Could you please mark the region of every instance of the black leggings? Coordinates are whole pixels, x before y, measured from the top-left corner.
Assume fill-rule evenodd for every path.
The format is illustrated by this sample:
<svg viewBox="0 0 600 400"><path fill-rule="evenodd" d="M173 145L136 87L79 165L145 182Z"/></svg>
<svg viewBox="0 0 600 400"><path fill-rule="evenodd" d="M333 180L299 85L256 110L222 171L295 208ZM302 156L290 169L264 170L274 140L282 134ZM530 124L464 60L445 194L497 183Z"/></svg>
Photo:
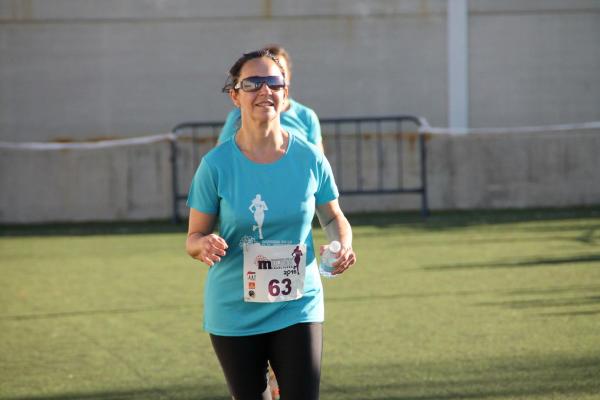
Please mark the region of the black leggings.
<svg viewBox="0 0 600 400"><path fill-rule="evenodd" d="M266 377L268 361L276 376L282 400L318 400L322 349L322 323L300 323L278 331L258 335L229 337L225 336L210 335L212 344L224 372L231 394L235 400L271 400Z"/></svg>

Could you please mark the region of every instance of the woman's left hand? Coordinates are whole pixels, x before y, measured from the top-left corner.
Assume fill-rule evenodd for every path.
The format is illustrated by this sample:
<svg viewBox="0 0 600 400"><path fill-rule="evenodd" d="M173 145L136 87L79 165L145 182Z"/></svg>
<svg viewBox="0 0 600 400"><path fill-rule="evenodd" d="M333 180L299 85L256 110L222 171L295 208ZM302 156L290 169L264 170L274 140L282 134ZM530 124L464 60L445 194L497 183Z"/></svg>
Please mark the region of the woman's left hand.
<svg viewBox="0 0 600 400"><path fill-rule="evenodd" d="M342 248L337 254L337 259L331 266L335 268L331 275L336 275L341 274L349 268L356 263L357 259L356 255L351 247L342 246ZM323 244L320 248L320 254L322 255L324 251L327 246Z"/></svg>

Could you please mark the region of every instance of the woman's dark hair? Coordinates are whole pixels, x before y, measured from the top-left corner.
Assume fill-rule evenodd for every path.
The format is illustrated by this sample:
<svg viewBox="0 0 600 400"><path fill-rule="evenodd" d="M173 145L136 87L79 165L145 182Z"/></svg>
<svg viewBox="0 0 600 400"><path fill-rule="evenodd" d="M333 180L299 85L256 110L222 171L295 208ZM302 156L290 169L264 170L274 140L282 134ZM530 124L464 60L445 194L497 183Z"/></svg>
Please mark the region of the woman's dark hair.
<svg viewBox="0 0 600 400"><path fill-rule="evenodd" d="M238 59L229 70L229 75L227 79L225 84L222 89L223 92L228 92L237 84L243 66L250 60L258 58L266 57L272 59L280 69L285 80L286 77L286 73L277 56L272 53L269 49L265 48L259 50L243 54L243 56Z"/></svg>

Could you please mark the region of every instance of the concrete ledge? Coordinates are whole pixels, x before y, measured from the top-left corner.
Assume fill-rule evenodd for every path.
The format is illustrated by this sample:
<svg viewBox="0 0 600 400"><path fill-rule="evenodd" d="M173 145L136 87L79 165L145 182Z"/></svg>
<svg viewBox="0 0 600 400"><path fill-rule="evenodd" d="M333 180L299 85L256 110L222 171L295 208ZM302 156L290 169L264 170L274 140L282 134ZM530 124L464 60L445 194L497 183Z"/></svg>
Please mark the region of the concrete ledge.
<svg viewBox="0 0 600 400"><path fill-rule="evenodd" d="M429 201L432 210L567 207L600 205L600 130L536 134L498 134L454 136L434 135L428 137L428 179ZM172 212L169 148L167 142L152 145L93 150L40 152L0 151L0 223L31 223L73 221L98 221L168 219ZM420 209L420 199L418 195L342 196L341 203L346 212ZM181 192L185 192L195 168L189 144L180 154L179 166L184 173L179 183ZM369 155L367 142L361 173L365 180L365 187L377 186L375 170L378 159ZM407 183L418 178L416 146L405 145L403 167L407 169ZM341 150L350 156L343 160L343 178L348 183L355 173L352 144ZM201 154L212 147L211 141L195 143ZM391 145L384 157L396 163ZM384 184L397 178L391 170L386 175ZM331 151L327 158L336 166L335 154Z"/></svg>
<svg viewBox="0 0 600 400"><path fill-rule="evenodd" d="M600 159L597 154L600 149L600 130L538 134L502 134L453 136L439 135L433 136L428 148L429 158L428 173L431 209L483 209L588 206L600 204Z"/></svg>
<svg viewBox="0 0 600 400"><path fill-rule="evenodd" d="M167 219L170 215L171 182L170 177L168 142L159 144L92 150L38 151L12 151L0 150L0 223L16 223L135 220L158 219Z"/></svg>
<svg viewBox="0 0 600 400"><path fill-rule="evenodd" d="M504 0L500 1L496 0L469 0L469 13L527 13L532 12L536 13L557 12L600 12L600 2L597 0L571 0L567 1L561 0Z"/></svg>

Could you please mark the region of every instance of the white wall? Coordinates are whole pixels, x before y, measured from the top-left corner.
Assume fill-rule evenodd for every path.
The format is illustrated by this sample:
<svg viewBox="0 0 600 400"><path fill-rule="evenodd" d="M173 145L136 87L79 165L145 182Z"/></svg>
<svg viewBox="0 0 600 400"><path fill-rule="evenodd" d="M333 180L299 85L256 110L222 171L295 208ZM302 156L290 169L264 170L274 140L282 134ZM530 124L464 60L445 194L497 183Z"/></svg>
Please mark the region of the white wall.
<svg viewBox="0 0 600 400"><path fill-rule="evenodd" d="M22 141L134 136L166 131L182 120L223 120L231 104L220 91L232 63L244 52L272 42L282 43L289 49L295 64L295 77L292 89L294 97L310 105L325 117L411 113L423 114L441 125L445 120L445 28L443 2L331 1L296 2L260 1L127 1L103 2L63 0L29 1L0 1L5 21L0 27L2 58L0 62L0 135L4 140Z"/></svg>
<svg viewBox="0 0 600 400"><path fill-rule="evenodd" d="M231 0L177 1L153 0L0 0L0 139L19 141L121 137L164 132L182 120L222 120L231 104L219 91L231 63L243 52L270 42L280 42L290 50L295 62L294 96L312 106L322 117L399 114L425 115L433 125L447 125L446 29L445 0L371 0L249 1ZM469 35L470 127L534 125L600 120L600 2L592 0L563 1L539 0L508 1L470 0Z"/></svg>

